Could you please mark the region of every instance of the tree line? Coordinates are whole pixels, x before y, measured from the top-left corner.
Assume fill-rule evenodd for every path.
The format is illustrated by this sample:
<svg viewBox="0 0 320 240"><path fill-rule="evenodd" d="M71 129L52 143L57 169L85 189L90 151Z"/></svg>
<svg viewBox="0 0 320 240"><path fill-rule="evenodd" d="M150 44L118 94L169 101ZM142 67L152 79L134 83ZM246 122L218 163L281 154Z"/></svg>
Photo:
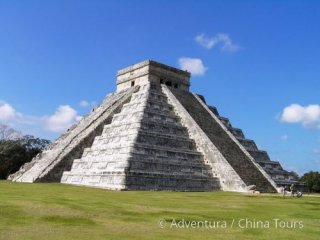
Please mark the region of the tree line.
<svg viewBox="0 0 320 240"><path fill-rule="evenodd" d="M9 175L18 171L23 164L31 161L33 157L34 157L46 147L50 142L49 140L37 138L31 135L26 135L16 139L0 139L0 179L6 179Z"/></svg>

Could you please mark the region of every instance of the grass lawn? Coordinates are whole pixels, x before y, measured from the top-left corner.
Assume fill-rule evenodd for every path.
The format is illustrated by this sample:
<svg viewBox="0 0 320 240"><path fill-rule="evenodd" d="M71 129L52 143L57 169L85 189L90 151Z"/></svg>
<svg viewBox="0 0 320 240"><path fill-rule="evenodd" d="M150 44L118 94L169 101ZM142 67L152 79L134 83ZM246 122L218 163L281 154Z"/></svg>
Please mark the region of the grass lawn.
<svg viewBox="0 0 320 240"><path fill-rule="evenodd" d="M0 181L0 239L8 240L13 239L42 239L46 240L55 239L87 239L91 240L100 239L226 239L320 239L320 197L284 198L278 195L251 195L223 192L150 192L130 191L120 192L56 184L31 184L13 183L6 181ZM276 226L275 219L280 219Z"/></svg>

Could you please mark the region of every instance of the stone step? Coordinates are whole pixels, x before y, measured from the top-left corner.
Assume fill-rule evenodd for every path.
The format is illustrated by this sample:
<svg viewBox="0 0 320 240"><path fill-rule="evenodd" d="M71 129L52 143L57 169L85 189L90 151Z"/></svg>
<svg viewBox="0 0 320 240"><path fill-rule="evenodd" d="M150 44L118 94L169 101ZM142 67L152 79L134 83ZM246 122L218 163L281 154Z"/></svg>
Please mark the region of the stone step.
<svg viewBox="0 0 320 240"><path fill-rule="evenodd" d="M180 118L172 114L164 114L154 111L144 110L146 111L138 110L137 111L129 113L122 112L114 115L113 120L112 118L112 123L121 124L129 123L130 122L134 121L138 121L142 119L147 119L165 123L178 123L180 122Z"/></svg>
<svg viewBox="0 0 320 240"><path fill-rule="evenodd" d="M180 122L163 122L162 120L158 119L150 119L144 118L140 120L138 119L124 119L118 122L112 122L112 126L110 123L110 127L114 126L123 125L129 124L137 122L141 122L141 128L144 129L162 129L165 131L170 131L174 132L175 131L187 134L187 130L186 128L182 126ZM107 125L104 127L108 128Z"/></svg>
<svg viewBox="0 0 320 240"><path fill-rule="evenodd" d="M137 143L132 147L131 152L132 153L144 154L153 156L164 157L180 158L195 159L201 160L203 159L203 155L201 153L194 151L182 149L178 149L169 147L157 146L146 144Z"/></svg>
<svg viewBox="0 0 320 240"><path fill-rule="evenodd" d="M129 168L128 163L124 158L123 161L111 162L88 162L84 161L77 163L72 167L71 171L74 173L81 174L79 173L86 174L99 174L97 173L103 174L103 172L122 172Z"/></svg>
<svg viewBox="0 0 320 240"><path fill-rule="evenodd" d="M188 173L191 175L198 175L198 174L207 176L212 173L210 166L206 165L190 166L191 165L175 164L164 163L154 162L147 162L135 161L131 158L130 163L128 168L131 172L131 170L142 170L146 172L157 172L184 173Z"/></svg>
<svg viewBox="0 0 320 240"><path fill-rule="evenodd" d="M201 181L210 181L215 182L219 179L212 177L208 177L207 175L199 174L198 175L194 174L190 175L189 173L179 172L178 173L172 172L150 172L135 170L126 170L124 171L109 171L89 172L81 173L83 172L76 173L66 172L65 171L66 175L73 176L113 176L111 175L120 176L127 175L127 177L134 176L138 176L154 178L160 177L161 178L167 178L178 179L182 181L185 180L196 181L194 182ZM94 182L98 182L95 180L91 181Z"/></svg>
<svg viewBox="0 0 320 240"><path fill-rule="evenodd" d="M78 174L70 172L64 172L63 176L61 180L61 183L73 184L78 185L94 186L104 188L108 188L116 190L118 189L120 190L125 188L125 177L124 172L115 172L103 175L97 174Z"/></svg>
<svg viewBox="0 0 320 240"><path fill-rule="evenodd" d="M180 122L168 123L164 123L160 121L157 120L157 121L150 119L142 119L141 124L141 129L143 130L159 132L164 132L170 134L176 134L174 135L189 137L188 130L184 127L182 126Z"/></svg>
<svg viewBox="0 0 320 240"><path fill-rule="evenodd" d="M190 161L173 161L169 159L152 159L152 160L136 158L135 157L127 158L123 157L112 161L101 161L100 159L96 159L91 161L87 161L80 159L74 160L73 165L71 171L75 173L87 173L111 171L124 171L124 169L145 171L148 172L168 172L172 173L175 172L180 173L178 172L188 173L192 175L195 174L209 175L212 174L211 167L208 165L198 163L190 164Z"/></svg>
<svg viewBox="0 0 320 240"><path fill-rule="evenodd" d="M259 150L258 149L254 141L249 139L238 139L238 140L241 144L242 145L244 146L246 150L255 151Z"/></svg>
<svg viewBox="0 0 320 240"><path fill-rule="evenodd" d="M144 92L138 92L134 94L133 94L130 102L133 103L144 102L148 100L149 101L153 101L163 103L167 103L167 99L165 95L161 93L149 92L150 93Z"/></svg>
<svg viewBox="0 0 320 240"><path fill-rule="evenodd" d="M149 124L147 125L142 125L139 129L140 123L131 123L133 124L117 125L108 125L107 129L106 126L101 136L97 136L96 138L100 139L131 134L137 134L138 130L140 132L147 132L151 134L158 134L165 135L165 136L177 139L189 139L189 136L186 129L174 127L172 127L165 125L161 126L157 125L157 126Z"/></svg>
<svg viewBox="0 0 320 240"><path fill-rule="evenodd" d="M219 117L219 113L216 107L214 106L208 106L208 107L212 113L216 115L218 117Z"/></svg>
<svg viewBox="0 0 320 240"><path fill-rule="evenodd" d="M104 129L102 135L107 135L111 133L112 132L119 132L126 131L130 132L132 128L136 128L140 127L140 129L146 131L164 133L173 134L179 136L189 137L187 129L181 125L182 124L176 123L168 124L156 121L148 120L149 119L144 119L141 121L129 122L120 124L116 123L109 124L104 126Z"/></svg>
<svg viewBox="0 0 320 240"><path fill-rule="evenodd" d="M141 176L145 175L143 176L155 177L157 176L169 178L186 179L197 181L198 180L215 180L215 178L206 174L200 174L195 173L191 174L188 172L154 172L156 171L149 172L141 170L134 170L122 169L124 170L112 171L99 171L93 172L95 171L77 172L71 172L69 171L63 172L70 176L72 175L75 176L83 176L87 175L88 176L103 176L114 175Z"/></svg>
<svg viewBox="0 0 320 240"><path fill-rule="evenodd" d="M80 175L71 173L69 172L65 172L61 183L70 183L80 185L88 185L97 187L123 190L127 189L134 190L161 190L184 191L201 191L216 190L220 189L219 179L215 178L189 177L189 175L178 175L174 174L170 175L166 174L152 174L137 172L132 172L128 171L127 176L122 172L114 173L116 172L106 173L104 175L96 174L80 174Z"/></svg>
<svg viewBox="0 0 320 240"><path fill-rule="evenodd" d="M91 157L102 156L106 156L116 154L137 154L135 153L141 154L145 154L150 156L161 157L183 158L186 159L195 159L202 160L203 156L201 153L194 151L183 149L178 149L169 147L157 146L148 144L136 143L126 143L119 147L115 147L103 149L99 149L85 148L83 152L82 158L87 156Z"/></svg>
<svg viewBox="0 0 320 240"><path fill-rule="evenodd" d="M176 171L147 171L147 169L126 169L127 176L134 175L138 175L143 176L143 175L151 177L159 176L168 177L172 177L177 178L194 180L201 179L210 180L210 178L212 178L208 172L203 172L205 173L199 172L192 172L194 173L180 171L174 172ZM109 172L105 172L103 173L107 173Z"/></svg>
<svg viewBox="0 0 320 240"><path fill-rule="evenodd" d="M218 178L205 178L180 174L180 175L175 174L171 175L163 174L149 174L137 172L128 172L128 176L126 178L126 185L129 189L142 190L161 190L184 191L204 191L215 190L220 189L220 184Z"/></svg>
<svg viewBox="0 0 320 240"><path fill-rule="evenodd" d="M127 153L125 154L119 154L104 156L86 156L79 159L75 159L73 162L73 168L77 169L83 166L83 167L90 168L93 163L97 164L101 164L101 168L105 168L105 167L107 164L116 166L117 163L121 164L128 161L128 160L131 156L131 155Z"/></svg>
<svg viewBox="0 0 320 240"><path fill-rule="evenodd" d="M174 157L154 156L145 154L135 153L127 153L123 154L117 154L101 157L96 157L86 156L79 159L76 159L72 162L75 164L87 162L88 163L96 162L107 163L113 163L118 161L131 160L140 162L153 163L161 163L166 164L181 165L193 167L205 166L206 168L211 166L205 164L203 158L193 158L195 159L190 158Z"/></svg>
<svg viewBox="0 0 320 240"><path fill-rule="evenodd" d="M219 119L225 126L226 127L229 129L233 127L232 126L228 118L223 117L219 116Z"/></svg>
<svg viewBox="0 0 320 240"><path fill-rule="evenodd" d="M285 174L286 171L284 170L283 169L280 164L278 165L273 165L265 166L263 167L264 171L268 173L269 175L280 174L278 173Z"/></svg>
<svg viewBox="0 0 320 240"><path fill-rule="evenodd" d="M124 134L132 134L137 133L139 129L141 124L137 120L137 122L128 123L124 124L117 124L113 123L111 124L105 125L103 131L101 135L96 137L96 138L101 139L111 137L120 136Z"/></svg>
<svg viewBox="0 0 320 240"><path fill-rule="evenodd" d="M138 132L137 128L136 131L126 132L122 131L115 135L102 135L95 138L94 143L91 148L93 150L102 150L117 147L126 146L130 143L135 142L139 143L165 147L176 148L183 150L195 150L196 146L194 141L182 136L166 134L154 132L142 131L144 130Z"/></svg>
<svg viewBox="0 0 320 240"><path fill-rule="evenodd" d="M191 150L195 150L196 148L195 142L192 140L175 136L173 135L166 135L157 133L153 133L144 131L139 131L136 141L143 144L148 144L156 146L169 147L173 148Z"/></svg>
<svg viewBox="0 0 320 240"><path fill-rule="evenodd" d="M114 122L118 120L129 119L141 119L141 117L148 118L153 118L160 119L164 121L171 121L176 122L180 120L180 118L175 115L173 111L167 112L160 111L148 108L143 108L145 109L140 108L142 109L135 109L135 111L121 111L121 112L114 115L112 122Z"/></svg>
<svg viewBox="0 0 320 240"><path fill-rule="evenodd" d="M241 129L237 128L236 128L232 127L234 128L229 129L234 136L239 140L240 139L245 139L245 137Z"/></svg>
<svg viewBox="0 0 320 240"><path fill-rule="evenodd" d="M173 114L163 114L160 112L146 110L144 116L144 118L150 119L161 120L165 122L165 123L176 122L180 122L180 118Z"/></svg>
<svg viewBox="0 0 320 240"><path fill-rule="evenodd" d="M166 98L166 95L163 93L161 88L155 89L150 88L146 88L142 87L138 92L134 93L135 94L132 96L137 96L145 94L146 95L152 97L150 98L158 99L156 98L161 99Z"/></svg>
<svg viewBox="0 0 320 240"><path fill-rule="evenodd" d="M279 165L281 164L277 161L273 161L269 160L267 161L255 161L260 164L277 165Z"/></svg>
<svg viewBox="0 0 320 240"><path fill-rule="evenodd" d="M146 109L150 109L150 111L160 111L165 113L172 114L173 110L172 106L163 102L159 102L155 101L147 100L143 105ZM133 109L137 109L143 104L139 103L134 103L130 102L125 104L124 105L122 109L123 112L132 111Z"/></svg>
<svg viewBox="0 0 320 240"><path fill-rule="evenodd" d="M175 156L157 156L140 153L130 153L131 158L129 159L135 159L135 160L143 162L143 161L148 162L156 162L154 163L160 162L176 164L180 164L194 166L205 165L205 163L203 157L198 157L192 158L192 155L188 157L182 157L177 155Z"/></svg>
<svg viewBox="0 0 320 240"><path fill-rule="evenodd" d="M194 147L194 141L190 139L188 135L182 134L172 133L164 131L152 131L143 129L139 129L138 127L136 128L132 128L127 130L123 129L108 129L111 131L108 131L104 132L101 136L97 136L95 140L98 144L99 141L104 141L107 143L110 138L110 142L111 140L117 138L115 139L122 138L119 140L125 140L126 136L136 135L139 137L153 138L155 139L151 139L149 143L151 143L155 142L154 144L158 144L155 141L159 140L158 139L166 141L167 140L171 141L179 142L185 146L185 145L192 144ZM148 139L144 140L142 139L143 142L148 141ZM159 143L162 144L164 143Z"/></svg>
<svg viewBox="0 0 320 240"><path fill-rule="evenodd" d="M98 155L94 156L88 155L84 156L80 159L75 159L73 162L74 165L81 164L85 162L89 164L93 162L110 163L114 163L132 160L133 161L152 163L156 163L171 164L177 165L192 166L196 167L203 166L207 167L208 165L204 164L203 158L195 157L194 159L190 155L186 157L176 156L158 156L140 153L122 153L124 154L117 153L119 154L105 155Z"/></svg>
<svg viewBox="0 0 320 240"><path fill-rule="evenodd" d="M98 150L98 149L102 150L115 147L126 146L129 144L127 143L132 143L134 142L136 138L138 133L138 129L133 129L129 131L128 132L122 131L117 134L109 134L111 135L104 134L100 136L95 137L94 143L93 144L91 148L94 150Z"/></svg>
<svg viewBox="0 0 320 240"><path fill-rule="evenodd" d="M82 158L87 157L96 157L101 155L105 155L107 156L115 154L128 154L130 151L133 145L134 144L128 144L127 146L123 146L119 147L110 148L102 150L93 150L90 148L85 148L82 155Z"/></svg>
<svg viewBox="0 0 320 240"><path fill-rule="evenodd" d="M188 135L180 135L176 133L175 134L168 132L161 131L163 132L155 131L153 131L142 129L139 130L139 135L148 136L157 138L170 139L177 141L180 141L190 143L194 143L194 140L190 139Z"/></svg>
<svg viewBox="0 0 320 240"><path fill-rule="evenodd" d="M266 151L258 150L248 150L248 151L253 158L258 162L258 161L260 162L267 161L271 161L269 157L269 156Z"/></svg>

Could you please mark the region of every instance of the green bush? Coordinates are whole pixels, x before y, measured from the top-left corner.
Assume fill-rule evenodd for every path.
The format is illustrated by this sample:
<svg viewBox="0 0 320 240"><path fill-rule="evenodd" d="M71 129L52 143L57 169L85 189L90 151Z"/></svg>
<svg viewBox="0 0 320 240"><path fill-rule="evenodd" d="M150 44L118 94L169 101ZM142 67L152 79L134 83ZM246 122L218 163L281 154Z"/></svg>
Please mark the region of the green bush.
<svg viewBox="0 0 320 240"><path fill-rule="evenodd" d="M50 143L50 141L43 139L36 138L29 135L27 135L17 140L0 140L0 179L5 179L11 174L19 170L22 165L27 162L31 161L34 156L35 156L44 148Z"/></svg>
<svg viewBox="0 0 320 240"><path fill-rule="evenodd" d="M320 174L319 172L315 172L311 171L309 172L304 174L300 179L300 181L304 182L306 185L310 193L311 192L320 192Z"/></svg>

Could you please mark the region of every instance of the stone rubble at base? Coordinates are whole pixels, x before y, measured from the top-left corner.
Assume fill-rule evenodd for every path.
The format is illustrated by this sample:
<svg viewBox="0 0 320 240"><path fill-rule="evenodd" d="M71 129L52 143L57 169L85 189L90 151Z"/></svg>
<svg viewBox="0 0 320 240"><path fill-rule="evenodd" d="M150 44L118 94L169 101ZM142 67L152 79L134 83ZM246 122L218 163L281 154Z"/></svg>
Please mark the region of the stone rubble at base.
<svg viewBox="0 0 320 240"><path fill-rule="evenodd" d="M19 171L9 176L10 180L20 182L57 182L118 190L162 190L185 191L208 191L217 190L247 192L254 184L258 192L276 192L281 185L297 184L293 176L282 168L279 162L271 161L267 153L258 149L254 141L246 139L241 129L234 128L228 119L220 116L216 108L206 105L204 97L189 92L190 82L190 73L149 60L131 66L119 71L117 77L117 91L107 96L103 103L72 127L44 151L28 163L21 167Z"/></svg>

